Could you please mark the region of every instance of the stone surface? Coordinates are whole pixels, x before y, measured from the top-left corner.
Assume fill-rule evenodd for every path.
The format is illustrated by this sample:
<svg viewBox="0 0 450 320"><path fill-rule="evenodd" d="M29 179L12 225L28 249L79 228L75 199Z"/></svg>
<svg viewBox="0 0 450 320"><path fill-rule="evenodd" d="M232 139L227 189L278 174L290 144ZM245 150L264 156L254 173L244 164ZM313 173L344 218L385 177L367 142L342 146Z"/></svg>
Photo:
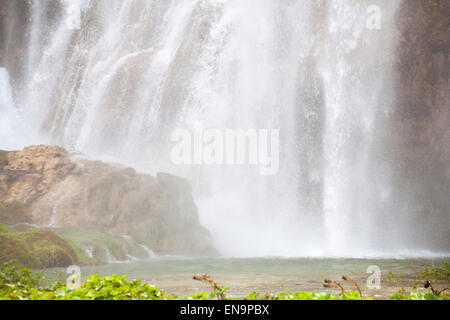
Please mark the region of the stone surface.
<svg viewBox="0 0 450 320"><path fill-rule="evenodd" d="M410 239L410 243L419 243L426 249L447 251L450 238L450 196L450 65L449 57L450 47L449 18L450 2L446 0L406 0L401 2L397 18L397 43L395 67L396 82L395 91L395 108L390 125L394 132L387 137L394 165L392 169L396 177L392 184L393 188L399 190L399 209L408 212L408 216L403 217L402 222L404 228L410 228L413 223L420 225L422 229L421 236L417 235Z"/></svg>
<svg viewBox="0 0 450 320"><path fill-rule="evenodd" d="M190 186L188 180L162 173L156 177L137 173L132 169L100 162L80 159L73 160L65 149L55 146L33 146L17 152L8 152L7 159L0 168L0 219L10 219L4 223L28 223L51 228L83 228L94 229L114 235L131 236L136 242L147 246L157 254L209 255L214 253L209 232L199 224L197 209L192 197Z"/></svg>

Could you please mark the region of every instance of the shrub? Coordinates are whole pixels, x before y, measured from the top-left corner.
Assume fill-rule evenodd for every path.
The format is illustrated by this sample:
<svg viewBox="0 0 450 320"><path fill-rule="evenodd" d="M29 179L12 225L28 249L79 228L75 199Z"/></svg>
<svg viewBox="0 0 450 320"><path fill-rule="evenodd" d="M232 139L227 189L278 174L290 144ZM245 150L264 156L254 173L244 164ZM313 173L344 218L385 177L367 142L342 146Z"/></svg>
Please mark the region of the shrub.
<svg viewBox="0 0 450 320"><path fill-rule="evenodd" d="M425 267L421 272L421 274L427 279L440 280L450 280L450 263L444 262L442 267L429 267L431 268Z"/></svg>

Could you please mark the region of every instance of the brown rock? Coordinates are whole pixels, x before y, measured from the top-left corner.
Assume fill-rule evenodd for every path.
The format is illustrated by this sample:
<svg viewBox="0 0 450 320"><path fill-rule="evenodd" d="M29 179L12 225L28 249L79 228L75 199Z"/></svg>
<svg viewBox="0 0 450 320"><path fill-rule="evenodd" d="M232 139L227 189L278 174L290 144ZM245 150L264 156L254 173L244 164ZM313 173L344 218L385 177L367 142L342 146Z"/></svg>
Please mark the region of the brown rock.
<svg viewBox="0 0 450 320"><path fill-rule="evenodd" d="M17 221L31 223L43 227L68 228L92 228L115 235L129 235L139 243L147 245L156 253L199 255L216 253L212 247L209 233L199 224L197 208L193 200L189 181L167 174L158 174L158 178L143 174L138 174L132 169L104 163L98 161L72 160L64 148L53 146L32 146L21 151L8 153L8 163L0 172L0 219L3 204L4 211L13 204L26 212ZM10 217L6 223L11 223L11 210L2 215Z"/></svg>

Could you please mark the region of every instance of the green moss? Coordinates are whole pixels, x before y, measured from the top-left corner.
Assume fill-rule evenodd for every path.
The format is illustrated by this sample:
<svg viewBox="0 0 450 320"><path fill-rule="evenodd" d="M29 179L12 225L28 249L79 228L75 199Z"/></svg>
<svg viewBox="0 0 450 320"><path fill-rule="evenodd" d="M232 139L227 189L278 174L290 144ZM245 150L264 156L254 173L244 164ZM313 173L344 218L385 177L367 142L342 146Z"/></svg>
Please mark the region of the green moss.
<svg viewBox="0 0 450 320"><path fill-rule="evenodd" d="M65 267L79 262L78 257L75 251L69 243L54 233L49 231L32 231L34 232L12 233L6 233L0 234L0 264L12 260L14 260L26 267L35 269L55 267Z"/></svg>
<svg viewBox="0 0 450 320"><path fill-rule="evenodd" d="M77 257L78 263L82 265L91 265L100 264L103 262L102 261L91 258L90 257L86 255L85 251L74 242L74 241L67 237L63 236L61 236L73 249Z"/></svg>
<svg viewBox="0 0 450 320"><path fill-rule="evenodd" d="M115 261L126 261L132 258L143 259L148 258L148 253L132 239L124 237L111 235L97 230L84 229L80 228L71 228L73 229L57 230L58 234L78 247L82 248L86 251L91 251L92 259L95 263Z"/></svg>
<svg viewBox="0 0 450 320"><path fill-rule="evenodd" d="M4 224L0 223L0 234L5 233L13 233L16 231L10 227Z"/></svg>

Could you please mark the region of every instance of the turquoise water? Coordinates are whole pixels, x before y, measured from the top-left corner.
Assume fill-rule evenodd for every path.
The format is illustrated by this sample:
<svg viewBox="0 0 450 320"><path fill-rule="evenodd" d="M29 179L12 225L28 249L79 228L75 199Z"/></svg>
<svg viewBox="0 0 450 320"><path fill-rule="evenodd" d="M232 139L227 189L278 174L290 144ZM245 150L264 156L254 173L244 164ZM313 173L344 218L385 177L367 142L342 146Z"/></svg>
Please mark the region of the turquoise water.
<svg viewBox="0 0 450 320"><path fill-rule="evenodd" d="M438 265L450 260L441 258L433 259L328 259L308 258L288 259L266 258L242 259L222 259L202 258L194 259L160 258L149 261L126 263L115 263L106 265L81 267L83 277L93 274L107 275L112 274L126 274L133 278L140 278L144 279L155 276L205 273L223 275L244 275L263 274L274 275L337 274L366 273L368 267L372 265L379 266L382 273L395 272L410 273L417 267L434 264Z"/></svg>
<svg viewBox="0 0 450 320"><path fill-rule="evenodd" d="M96 266L89 266L81 267L83 281L91 274L99 274L103 276L114 274L127 274L129 279L140 279L145 280L171 294L182 296L210 290L207 284L192 280L194 274L209 274L216 282L232 287L227 293L231 296L242 298L252 291L271 293L283 291L334 291L330 289L324 289L322 281L326 278L342 281L341 277L345 274L356 280L360 285L364 295L379 299L385 299L396 293L403 288L409 289L424 281L419 272L424 266L439 265L450 260L441 258L431 259L358 259L304 258L288 259L270 258L236 259L224 258L220 259L204 258L191 259L190 258L159 258L148 261L129 263L118 263ZM368 286L367 281L372 274L367 272L368 266L378 266L381 273L381 290L373 290ZM64 281L68 276L65 269L56 269L59 279ZM353 284L346 282L345 286L346 290L354 290ZM45 271L47 275L54 275L55 269ZM448 282L442 285L448 287Z"/></svg>

